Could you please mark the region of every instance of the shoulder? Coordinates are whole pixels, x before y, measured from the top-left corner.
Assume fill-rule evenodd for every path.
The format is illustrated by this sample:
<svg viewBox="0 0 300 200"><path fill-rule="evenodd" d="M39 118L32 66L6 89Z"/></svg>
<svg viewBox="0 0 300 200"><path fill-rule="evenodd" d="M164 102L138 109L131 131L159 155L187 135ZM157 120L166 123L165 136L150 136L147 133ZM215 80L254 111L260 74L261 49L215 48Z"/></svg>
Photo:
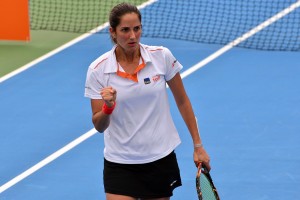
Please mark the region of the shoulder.
<svg viewBox="0 0 300 200"><path fill-rule="evenodd" d="M170 50L166 47L162 46L153 46L141 44L141 48L146 52L149 57L156 58L162 57L161 58L163 59L168 58L173 55L172 54Z"/></svg>
<svg viewBox="0 0 300 200"><path fill-rule="evenodd" d="M162 50L166 47L160 46L153 46L142 44L141 43L141 47L144 49L149 52L157 52L164 51Z"/></svg>
<svg viewBox="0 0 300 200"><path fill-rule="evenodd" d="M167 47L161 46L153 46L149 45L141 44L141 47L146 51L150 53L165 53L166 51L170 51Z"/></svg>
<svg viewBox="0 0 300 200"><path fill-rule="evenodd" d="M109 52L107 52L103 54L95 60L90 64L89 69L90 70L94 71L94 70L98 71L97 70L103 69L103 68L107 63L111 54L110 50Z"/></svg>

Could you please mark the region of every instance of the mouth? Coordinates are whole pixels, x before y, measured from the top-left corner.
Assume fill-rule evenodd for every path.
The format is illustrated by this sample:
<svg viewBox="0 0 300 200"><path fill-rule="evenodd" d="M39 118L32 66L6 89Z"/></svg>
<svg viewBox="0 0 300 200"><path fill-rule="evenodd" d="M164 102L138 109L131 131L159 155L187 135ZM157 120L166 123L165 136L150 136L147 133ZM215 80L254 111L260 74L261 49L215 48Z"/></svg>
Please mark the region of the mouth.
<svg viewBox="0 0 300 200"><path fill-rule="evenodd" d="M127 44L130 46L135 46L136 44L136 42L131 42Z"/></svg>

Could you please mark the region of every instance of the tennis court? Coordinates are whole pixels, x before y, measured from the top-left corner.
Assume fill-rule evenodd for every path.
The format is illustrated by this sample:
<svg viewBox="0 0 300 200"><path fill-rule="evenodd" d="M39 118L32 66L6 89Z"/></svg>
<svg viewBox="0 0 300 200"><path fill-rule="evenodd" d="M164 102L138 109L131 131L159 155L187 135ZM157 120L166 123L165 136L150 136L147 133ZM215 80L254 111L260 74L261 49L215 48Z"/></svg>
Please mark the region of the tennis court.
<svg viewBox="0 0 300 200"><path fill-rule="evenodd" d="M300 174L298 170L300 166L299 152L300 112L300 51L270 51L247 48L235 47L202 67L190 73L186 72L224 46L183 40L143 37L142 43L153 45L160 45L168 47L184 67L182 72L184 84L197 116L203 142L210 155L212 168L211 173L221 199L236 200L297 199L300 195ZM103 153L103 135L94 132L91 120L90 100L83 97L87 67L98 56L112 48L108 33L90 35L78 40L68 47L51 55L23 71L0 82L0 192L0 200L53 200L68 199L76 200L87 199L92 200L105 199L102 181ZM188 132L173 100L170 94L172 116L183 142L176 151L181 171L183 186L175 190L173 200L192 200L197 199L195 184L196 169L192 160L193 145ZM5 187L11 180L15 180L15 184Z"/></svg>

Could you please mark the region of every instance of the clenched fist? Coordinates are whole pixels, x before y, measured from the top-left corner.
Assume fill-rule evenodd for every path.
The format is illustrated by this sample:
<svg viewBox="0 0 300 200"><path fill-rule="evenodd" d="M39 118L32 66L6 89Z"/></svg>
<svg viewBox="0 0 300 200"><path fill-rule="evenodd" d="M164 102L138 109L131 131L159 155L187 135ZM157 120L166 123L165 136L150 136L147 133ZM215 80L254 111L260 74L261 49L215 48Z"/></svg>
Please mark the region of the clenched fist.
<svg viewBox="0 0 300 200"><path fill-rule="evenodd" d="M114 104L116 100L116 96L117 92L115 89L110 86L105 88L103 88L100 92L100 96L101 94L102 98L105 102L105 103L108 107L112 107Z"/></svg>

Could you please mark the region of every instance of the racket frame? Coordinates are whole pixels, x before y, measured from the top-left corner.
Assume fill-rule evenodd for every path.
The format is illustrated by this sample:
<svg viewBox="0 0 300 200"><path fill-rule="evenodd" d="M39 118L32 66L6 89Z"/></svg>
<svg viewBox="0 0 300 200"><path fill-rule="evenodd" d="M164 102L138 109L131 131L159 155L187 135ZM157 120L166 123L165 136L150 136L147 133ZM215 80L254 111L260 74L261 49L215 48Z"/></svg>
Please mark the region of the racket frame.
<svg viewBox="0 0 300 200"><path fill-rule="evenodd" d="M216 187L214 185L208 169L207 169L205 165L202 165L202 163L200 163L199 162L198 167L196 178L196 190L198 195L198 199L200 200L204 200L202 196L202 194L200 180L201 173L202 173L206 176L209 181L210 184L212 188L212 190L216 198L216 200L220 200Z"/></svg>

